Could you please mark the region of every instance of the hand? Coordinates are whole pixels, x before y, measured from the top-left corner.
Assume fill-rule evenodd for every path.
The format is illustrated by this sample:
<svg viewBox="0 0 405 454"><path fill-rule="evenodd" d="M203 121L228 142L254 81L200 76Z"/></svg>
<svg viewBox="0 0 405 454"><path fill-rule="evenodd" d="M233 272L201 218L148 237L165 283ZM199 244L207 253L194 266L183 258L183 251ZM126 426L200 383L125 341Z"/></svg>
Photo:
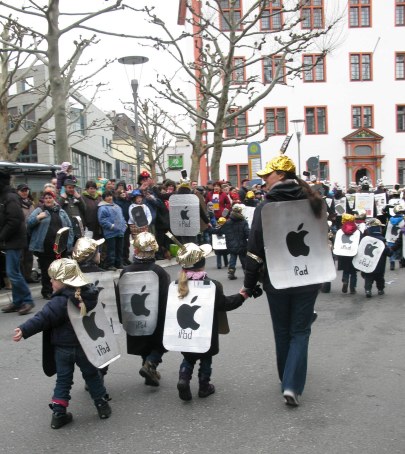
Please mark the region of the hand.
<svg viewBox="0 0 405 454"><path fill-rule="evenodd" d="M15 330L14 328L14 333L15 333L13 337L13 339L15 342L19 342L21 340L22 336L22 332L20 328L16 328Z"/></svg>
<svg viewBox="0 0 405 454"><path fill-rule="evenodd" d="M263 290L261 289L260 285L256 285L254 289L248 288L243 287L239 293L243 292L247 294L249 298L253 296L255 298L259 297L263 294Z"/></svg>
<svg viewBox="0 0 405 454"><path fill-rule="evenodd" d="M74 191L73 196L78 199L79 197L80 199L80 194L76 191Z"/></svg>
<svg viewBox="0 0 405 454"><path fill-rule="evenodd" d="M249 296L247 292L244 290L247 290L243 288L239 291L239 295L240 293L244 298L245 300L249 298Z"/></svg>
<svg viewBox="0 0 405 454"><path fill-rule="evenodd" d="M61 193L61 198L67 199L67 195L66 192L62 194Z"/></svg>
<svg viewBox="0 0 405 454"><path fill-rule="evenodd" d="M47 217L48 216L47 212L44 211L40 213L37 216L37 220L41 220Z"/></svg>

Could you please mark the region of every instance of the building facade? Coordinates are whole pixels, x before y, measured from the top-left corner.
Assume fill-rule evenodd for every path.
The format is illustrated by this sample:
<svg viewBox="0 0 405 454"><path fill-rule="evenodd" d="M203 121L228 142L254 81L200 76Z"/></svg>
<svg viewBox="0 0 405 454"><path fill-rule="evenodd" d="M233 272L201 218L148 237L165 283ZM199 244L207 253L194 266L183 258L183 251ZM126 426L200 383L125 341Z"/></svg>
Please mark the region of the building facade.
<svg viewBox="0 0 405 454"><path fill-rule="evenodd" d="M269 2L257 25L261 31L271 33L274 37L293 13L298 19L296 29L325 29L332 15L339 20L329 36L330 42L324 39L329 51L323 57L318 46L309 46L293 63L305 65L308 69L302 71L300 77L283 76L284 68L280 71L281 76L270 93L234 123L233 134L240 134L241 141L249 131L249 125L262 121L265 125L263 131L248 141L254 142L269 138L260 145L262 164L276 155L288 135L294 134L286 153L294 159L301 171L306 170L322 179L346 185L367 175L374 185L379 178L388 186L397 183L405 186L405 0L309 0L303 3L302 10L286 13L282 6L292 6L291 0L274 0ZM224 148L220 168L221 177L237 185L248 174L248 146ZM272 82L277 66L277 60L259 59L257 63L237 70L238 62L248 58L242 47L234 51L235 83L242 86L250 77L260 75L263 86ZM254 0L219 0L222 11L210 19L226 34L227 21L223 19L233 13L235 20L244 16ZM185 21L188 13L183 0L179 0L179 23L191 28ZM191 0L194 10L205 11L200 0ZM266 54L266 42L260 52Z"/></svg>

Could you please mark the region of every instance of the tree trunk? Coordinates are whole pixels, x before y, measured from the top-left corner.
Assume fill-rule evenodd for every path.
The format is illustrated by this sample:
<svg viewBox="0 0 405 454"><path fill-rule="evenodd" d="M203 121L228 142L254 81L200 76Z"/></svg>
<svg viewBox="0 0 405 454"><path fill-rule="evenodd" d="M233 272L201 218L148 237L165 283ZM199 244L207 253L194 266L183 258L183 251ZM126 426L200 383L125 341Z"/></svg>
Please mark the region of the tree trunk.
<svg viewBox="0 0 405 454"><path fill-rule="evenodd" d="M8 90L4 90L8 83L7 79L8 75L8 65L9 53L4 51L3 50L0 54L1 69L0 70L0 88L3 94L0 98L0 160L8 160L8 139L7 135L8 131L8 109L7 105L8 99ZM4 26L1 36L3 43L3 48L7 47L6 43L8 40L9 35L7 26Z"/></svg>
<svg viewBox="0 0 405 454"><path fill-rule="evenodd" d="M47 14L48 22L48 33L46 37L48 45L49 74L52 100L52 105L54 110L55 130L55 154L56 164L71 160L68 139L66 113L65 111L67 94L59 62L59 45L58 47L59 33L58 23L59 15L59 0L49 0L49 9Z"/></svg>

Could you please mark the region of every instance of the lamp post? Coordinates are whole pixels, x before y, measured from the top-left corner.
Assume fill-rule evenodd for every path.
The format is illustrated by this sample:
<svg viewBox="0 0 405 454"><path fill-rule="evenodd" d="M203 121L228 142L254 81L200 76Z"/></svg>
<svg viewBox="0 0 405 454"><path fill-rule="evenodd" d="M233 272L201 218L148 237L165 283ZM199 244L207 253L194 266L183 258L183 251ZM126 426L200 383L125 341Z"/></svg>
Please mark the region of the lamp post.
<svg viewBox="0 0 405 454"><path fill-rule="evenodd" d="M131 82L134 106L135 139L136 163L137 178L139 178L140 172L141 161L143 161L143 151L140 146L139 141L139 134L138 109L137 105L138 99L138 93L139 83L137 79L132 79ZM127 56L127 57L118 58L118 62L125 65L137 65L146 63L149 59L143 56Z"/></svg>
<svg viewBox="0 0 405 454"><path fill-rule="evenodd" d="M291 123L293 123L295 132L297 137L298 147L298 176L301 176L301 154L300 145L302 133L305 121L306 120L300 119L294 119L296 120L291 120Z"/></svg>

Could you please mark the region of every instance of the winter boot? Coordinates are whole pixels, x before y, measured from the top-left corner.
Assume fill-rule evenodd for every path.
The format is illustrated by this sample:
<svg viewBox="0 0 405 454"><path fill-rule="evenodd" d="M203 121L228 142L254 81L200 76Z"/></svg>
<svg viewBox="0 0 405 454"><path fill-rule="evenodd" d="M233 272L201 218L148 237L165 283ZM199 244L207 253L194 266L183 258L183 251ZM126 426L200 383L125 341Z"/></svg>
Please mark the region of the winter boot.
<svg viewBox="0 0 405 454"><path fill-rule="evenodd" d="M100 418L101 419L105 419L109 418L112 412L111 408L106 398L103 397L103 398L95 400L95 405L97 409L98 414Z"/></svg>
<svg viewBox="0 0 405 454"><path fill-rule="evenodd" d="M230 280L234 280L238 278L235 275L235 271L237 270L230 268L228 270L228 279Z"/></svg>
<svg viewBox="0 0 405 454"><path fill-rule="evenodd" d="M395 262L390 262L390 270L395 270Z"/></svg>
<svg viewBox="0 0 405 454"><path fill-rule="evenodd" d="M350 294L356 294L356 288L354 287L350 287Z"/></svg>
<svg viewBox="0 0 405 454"><path fill-rule="evenodd" d="M192 400L192 396L190 388L190 381L192 377L192 374L190 370L185 367L180 368L179 376L179 380L177 385L178 393L179 391L179 396L181 400L188 401Z"/></svg>
<svg viewBox="0 0 405 454"><path fill-rule="evenodd" d="M49 404L49 406L53 411L51 422L51 428L54 429L58 429L67 424L71 422L73 418L71 413L66 411L66 407L57 404L51 403L53 404Z"/></svg>
<svg viewBox="0 0 405 454"><path fill-rule="evenodd" d="M156 370L157 365L147 360L146 360L143 365L139 372L140 375L145 378L145 385L151 386L155 386L155 387L159 386L159 381L161 377L160 373Z"/></svg>
<svg viewBox="0 0 405 454"><path fill-rule="evenodd" d="M341 281L343 282L342 291L343 293L347 293L348 289L348 282L346 281Z"/></svg>
<svg viewBox="0 0 405 454"><path fill-rule="evenodd" d="M199 377L199 386L198 397L203 398L207 397L212 394L215 393L215 387L214 385L209 383L211 378L207 377Z"/></svg>

